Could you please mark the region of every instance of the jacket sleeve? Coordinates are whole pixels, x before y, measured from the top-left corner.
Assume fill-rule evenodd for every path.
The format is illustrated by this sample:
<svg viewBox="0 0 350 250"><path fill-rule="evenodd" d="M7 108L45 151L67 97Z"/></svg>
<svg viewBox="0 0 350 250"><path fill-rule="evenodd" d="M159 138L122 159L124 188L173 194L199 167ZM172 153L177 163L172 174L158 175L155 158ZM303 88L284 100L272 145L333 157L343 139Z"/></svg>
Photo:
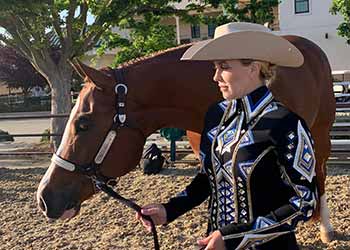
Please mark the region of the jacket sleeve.
<svg viewBox="0 0 350 250"><path fill-rule="evenodd" d="M220 229L222 235L227 249L247 249L250 247L263 244L281 235L287 234L293 231L299 221L306 221L310 219L316 206L316 200L317 194L315 172L315 159L311 135L304 121L293 113L289 113L279 124L278 129L272 129L270 136L276 150L277 156L277 165L276 170L279 171L284 184L290 187L292 191L287 204L277 208L264 216L260 216L254 219L251 223L241 224L230 224Z"/></svg>
<svg viewBox="0 0 350 250"><path fill-rule="evenodd" d="M188 211L197 206L207 199L211 192L210 185L207 174L205 169L207 169L211 164L210 150L211 146L211 142L209 138L207 133L209 130L212 122L210 119L209 111L205 116L204 128L201 135L200 152L200 168L197 174L189 185L180 193L175 197L170 199L167 203L163 204L166 209L167 215L167 223L171 222Z"/></svg>

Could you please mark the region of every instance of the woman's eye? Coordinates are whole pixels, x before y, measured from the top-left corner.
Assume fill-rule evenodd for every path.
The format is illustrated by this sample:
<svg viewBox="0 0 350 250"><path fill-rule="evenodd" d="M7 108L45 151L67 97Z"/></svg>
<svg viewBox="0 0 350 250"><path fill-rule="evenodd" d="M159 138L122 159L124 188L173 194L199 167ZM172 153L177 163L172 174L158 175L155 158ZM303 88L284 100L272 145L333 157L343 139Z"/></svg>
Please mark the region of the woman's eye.
<svg viewBox="0 0 350 250"><path fill-rule="evenodd" d="M218 70L219 69L224 70L229 69L229 65L228 65L225 63L221 63L217 65L214 65L214 70Z"/></svg>
<svg viewBox="0 0 350 250"><path fill-rule="evenodd" d="M222 69L227 69L230 67L228 65L223 63L224 64L221 64L218 66Z"/></svg>

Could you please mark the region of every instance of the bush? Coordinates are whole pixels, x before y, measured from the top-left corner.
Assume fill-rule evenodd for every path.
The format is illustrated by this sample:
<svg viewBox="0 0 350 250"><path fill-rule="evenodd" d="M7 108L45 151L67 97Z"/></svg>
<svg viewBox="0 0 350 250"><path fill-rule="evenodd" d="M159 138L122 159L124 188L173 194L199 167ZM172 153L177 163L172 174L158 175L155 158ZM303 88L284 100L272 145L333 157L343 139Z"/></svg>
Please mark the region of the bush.
<svg viewBox="0 0 350 250"><path fill-rule="evenodd" d="M46 143L50 142L50 136L42 136L40 142L42 142ZM50 129L45 129L43 133L48 134L50 133Z"/></svg>
<svg viewBox="0 0 350 250"><path fill-rule="evenodd" d="M14 141L13 135L12 137L8 132L7 132L0 129L0 142L9 141Z"/></svg>

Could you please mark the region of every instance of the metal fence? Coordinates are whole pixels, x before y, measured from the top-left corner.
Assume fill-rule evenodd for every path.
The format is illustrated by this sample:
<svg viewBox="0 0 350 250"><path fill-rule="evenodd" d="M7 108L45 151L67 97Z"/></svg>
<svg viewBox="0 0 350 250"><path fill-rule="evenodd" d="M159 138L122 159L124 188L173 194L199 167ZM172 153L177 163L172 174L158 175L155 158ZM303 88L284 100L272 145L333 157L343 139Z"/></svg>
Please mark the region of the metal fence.
<svg viewBox="0 0 350 250"><path fill-rule="evenodd" d="M160 147L163 153L169 155L168 160L167 158L168 163L172 164L179 163L197 163L197 161L179 160L174 161L170 159L170 155L172 151L170 146L170 142L166 142L163 139L163 143L159 144L159 138L161 137L159 131L157 131L146 141L145 148L152 143L156 143L158 147ZM54 115L6 115L0 116L0 120L21 120L32 119L55 118L64 118L69 116L69 114L58 114ZM50 138L50 136L62 136L62 134L47 133L43 133L27 134L28 133L16 134L12 133L10 134L6 134L0 135L0 141L9 137L9 136L14 137L45 137ZM183 141L177 142L177 146L175 149L175 155L180 156L192 153L190 146L186 139ZM43 155L51 155L53 152L36 152L38 151L33 152L25 151L27 152L20 151L22 152L0 152L0 156L20 156Z"/></svg>
<svg viewBox="0 0 350 250"><path fill-rule="evenodd" d="M14 95L8 96L0 96L0 113L19 112L23 112L46 111L50 111L51 107L51 96L40 96L36 97L32 96Z"/></svg>
<svg viewBox="0 0 350 250"><path fill-rule="evenodd" d="M332 150L331 155L328 162L330 164L350 164L350 116L346 116L345 122L336 122L333 127L331 133L332 141ZM62 117L66 117L70 114L59 114L57 115L38 115L16 116L10 115L4 116L0 116L0 120L13 120L34 119L53 118ZM187 140L177 143L176 152L177 156L180 155L189 154L193 153ZM37 155L52 154L52 152L0 152L0 156L8 155L6 156L15 155L15 156L22 155ZM62 136L62 134L40 133L42 134L11 134L12 137L17 137L48 136ZM170 153L170 142L168 143L162 143L162 145L159 145L163 153L167 154ZM176 160L171 164L178 163L197 163L197 160L192 160L188 161L184 160ZM146 141L146 145L153 143L157 143L156 139ZM343 110L337 109L337 113L344 112ZM0 135L0 140L6 136L8 135ZM153 138L158 138L157 136L153 136Z"/></svg>
<svg viewBox="0 0 350 250"><path fill-rule="evenodd" d="M349 91L350 87L350 82L342 81L344 82L334 82L334 88L337 105L337 120L331 132L332 141L332 152L330 157L328 163L333 164L346 164L350 163L350 111L350 95ZM6 113L27 111L49 111L51 106L51 96L29 97L21 95L17 95L13 96L0 96L0 113ZM12 115L0 116L0 120L13 120L36 119L51 118L68 117L70 114L59 114L57 115L26 115L16 116ZM4 134L0 134L0 141L5 138L12 137L39 137L62 136L62 134L55 134L47 132L49 133L23 134L12 134L8 135ZM177 155L189 154L192 153L189 143L185 140L177 143L176 152ZM0 152L0 156L21 155L39 155L52 154L52 152ZM160 145L162 152L166 153L170 153L170 141L167 146L166 144ZM145 144L157 143L159 141L149 140ZM72 99L77 95L77 93L73 93ZM177 161L171 163L182 162L188 162L186 161ZM338 115L346 113L348 115ZM188 163L192 163L197 161L191 161Z"/></svg>

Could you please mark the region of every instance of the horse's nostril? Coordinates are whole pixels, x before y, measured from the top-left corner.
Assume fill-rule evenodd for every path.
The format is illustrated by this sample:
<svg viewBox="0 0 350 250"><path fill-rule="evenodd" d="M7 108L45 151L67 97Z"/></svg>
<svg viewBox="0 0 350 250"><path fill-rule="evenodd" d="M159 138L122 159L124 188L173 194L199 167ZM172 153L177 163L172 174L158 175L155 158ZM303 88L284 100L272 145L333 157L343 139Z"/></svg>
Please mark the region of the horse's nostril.
<svg viewBox="0 0 350 250"><path fill-rule="evenodd" d="M41 196L39 199L39 206L41 210L45 213L47 210L47 206L43 198Z"/></svg>
<svg viewBox="0 0 350 250"><path fill-rule="evenodd" d="M67 210L74 208L76 206L75 203L71 202L73 203L69 203L66 207L66 211Z"/></svg>

